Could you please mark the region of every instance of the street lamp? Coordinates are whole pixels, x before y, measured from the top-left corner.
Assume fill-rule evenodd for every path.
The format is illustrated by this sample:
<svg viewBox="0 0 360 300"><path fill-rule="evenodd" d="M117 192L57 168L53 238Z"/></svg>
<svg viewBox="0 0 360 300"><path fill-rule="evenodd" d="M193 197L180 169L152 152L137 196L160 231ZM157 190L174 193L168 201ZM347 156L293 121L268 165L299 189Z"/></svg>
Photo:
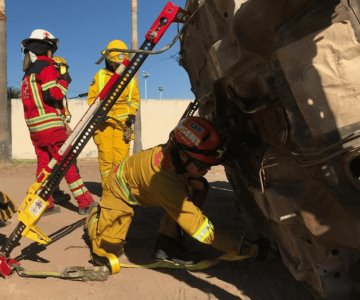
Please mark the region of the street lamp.
<svg viewBox="0 0 360 300"><path fill-rule="evenodd" d="M164 89L163 86L159 86L158 89L160 93L160 100L162 100L162 93Z"/></svg>
<svg viewBox="0 0 360 300"><path fill-rule="evenodd" d="M147 101L147 79L150 77L150 73L149 73L145 71L144 72L143 70L142 75L144 79L145 85L145 98Z"/></svg>

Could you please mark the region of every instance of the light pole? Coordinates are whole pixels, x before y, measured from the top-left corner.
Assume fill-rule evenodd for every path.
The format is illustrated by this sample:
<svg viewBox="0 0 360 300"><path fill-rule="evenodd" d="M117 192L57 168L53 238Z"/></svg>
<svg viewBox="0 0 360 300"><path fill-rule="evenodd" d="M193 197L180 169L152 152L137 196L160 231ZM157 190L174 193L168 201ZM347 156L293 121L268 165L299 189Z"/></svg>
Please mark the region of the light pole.
<svg viewBox="0 0 360 300"><path fill-rule="evenodd" d="M160 93L160 100L162 100L162 93L164 89L163 86L159 86L158 89Z"/></svg>
<svg viewBox="0 0 360 300"><path fill-rule="evenodd" d="M145 71L144 72L143 70L142 75L144 79L145 85L145 98L147 101L147 79L150 77L150 73L149 73Z"/></svg>

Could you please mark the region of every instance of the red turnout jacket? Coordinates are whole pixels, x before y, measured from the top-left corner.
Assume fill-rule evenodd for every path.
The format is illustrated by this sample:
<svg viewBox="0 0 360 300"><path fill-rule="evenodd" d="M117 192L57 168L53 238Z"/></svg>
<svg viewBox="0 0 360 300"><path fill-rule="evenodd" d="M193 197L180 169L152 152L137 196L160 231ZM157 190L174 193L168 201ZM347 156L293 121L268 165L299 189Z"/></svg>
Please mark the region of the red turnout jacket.
<svg viewBox="0 0 360 300"><path fill-rule="evenodd" d="M65 141L67 137L66 130L62 116L64 112L62 101L67 91L68 83L64 80L60 78L60 74L54 66L54 61L46 56L38 56L38 58L25 73L22 82L21 89L25 120L29 130L32 142L36 146L44 146L48 144Z"/></svg>

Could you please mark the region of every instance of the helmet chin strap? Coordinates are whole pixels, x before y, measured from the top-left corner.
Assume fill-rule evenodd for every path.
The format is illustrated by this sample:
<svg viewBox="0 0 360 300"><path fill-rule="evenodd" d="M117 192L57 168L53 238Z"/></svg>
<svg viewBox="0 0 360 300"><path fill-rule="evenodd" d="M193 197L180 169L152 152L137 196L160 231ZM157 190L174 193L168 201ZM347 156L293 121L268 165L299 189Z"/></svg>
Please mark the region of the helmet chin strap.
<svg viewBox="0 0 360 300"><path fill-rule="evenodd" d="M175 172L178 174L182 174L187 173L187 169L186 168L191 162L189 158L185 161L183 161L180 155L180 150L177 148L173 146L172 146L170 150L170 154L171 160L175 169Z"/></svg>
<svg viewBox="0 0 360 300"><path fill-rule="evenodd" d="M112 72L116 72L115 71L117 68L117 66L113 63L107 60L105 60L105 65L106 69Z"/></svg>

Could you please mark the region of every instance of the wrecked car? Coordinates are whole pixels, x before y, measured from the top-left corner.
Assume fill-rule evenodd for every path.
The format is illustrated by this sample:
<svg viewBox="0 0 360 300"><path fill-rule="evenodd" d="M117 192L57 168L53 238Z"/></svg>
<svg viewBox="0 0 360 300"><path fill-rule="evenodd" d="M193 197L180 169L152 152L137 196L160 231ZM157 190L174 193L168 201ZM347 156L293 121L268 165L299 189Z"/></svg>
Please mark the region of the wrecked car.
<svg viewBox="0 0 360 300"><path fill-rule="evenodd" d="M294 277L309 287L318 299L360 299L360 154L359 150L360 144L360 6L359 1L309 0L277 1L253 0L188 0L185 9L192 14L183 31L181 39L181 64L188 73L193 91L200 104L199 114L217 122L227 143L229 157L225 165L226 174L237 196L237 206L244 220L246 233L253 238L263 235L275 243L283 262Z"/></svg>

